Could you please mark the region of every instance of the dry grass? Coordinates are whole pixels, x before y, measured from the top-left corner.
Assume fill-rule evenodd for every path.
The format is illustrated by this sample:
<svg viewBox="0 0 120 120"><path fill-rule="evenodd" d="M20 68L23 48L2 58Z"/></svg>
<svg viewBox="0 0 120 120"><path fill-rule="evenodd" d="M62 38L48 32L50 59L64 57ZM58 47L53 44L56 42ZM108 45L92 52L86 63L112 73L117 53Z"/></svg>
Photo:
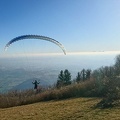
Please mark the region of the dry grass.
<svg viewBox="0 0 120 120"><path fill-rule="evenodd" d="M120 110L119 108L103 109L95 109L93 106L97 104L100 100L101 99L95 98L76 98L72 99L58 101L55 101L43 102L27 105L15 107L10 108L0 109L0 120L109 120L119 120L120 118Z"/></svg>
<svg viewBox="0 0 120 120"><path fill-rule="evenodd" d="M94 81L92 80L87 81L82 83L77 84L73 84L68 86L61 87L60 89L53 88L39 92L37 92L37 93L32 90L20 91L22 92L16 91L12 91L6 94L0 95L0 108L6 108L16 106L25 105L34 103L42 101L56 100L60 100L65 99L77 97L96 97L96 96L92 90L94 89Z"/></svg>

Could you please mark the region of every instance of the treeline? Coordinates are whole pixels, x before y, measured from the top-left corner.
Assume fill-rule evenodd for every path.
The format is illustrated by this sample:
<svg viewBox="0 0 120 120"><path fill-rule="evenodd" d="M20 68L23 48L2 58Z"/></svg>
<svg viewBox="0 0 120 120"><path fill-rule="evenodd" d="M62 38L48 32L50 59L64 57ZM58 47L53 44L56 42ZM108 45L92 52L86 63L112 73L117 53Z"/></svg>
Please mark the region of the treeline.
<svg viewBox="0 0 120 120"><path fill-rule="evenodd" d="M101 67L100 68L93 71L90 69L83 69L79 72L77 74L76 78L73 80L71 80L71 74L67 69L63 71L64 70L61 70L59 76L58 74L58 79L56 85L57 88L62 88L60 87L66 86L72 84L80 84L84 82L91 81L92 83L90 87L88 96L101 97L103 97L102 101L98 104L98 106L103 107L110 107L116 105L114 104L118 104L120 97L120 55L118 55L115 60L115 64L111 66L107 66Z"/></svg>
<svg viewBox="0 0 120 120"><path fill-rule="evenodd" d="M71 74L67 69L63 70L65 71L61 70L59 76L58 74L58 79L56 85L57 89L58 88L69 85L73 83L78 83L83 82L87 80L90 80L92 71L90 70L92 69L86 69L88 70L83 69L79 72L77 74L76 78L73 80L71 80Z"/></svg>

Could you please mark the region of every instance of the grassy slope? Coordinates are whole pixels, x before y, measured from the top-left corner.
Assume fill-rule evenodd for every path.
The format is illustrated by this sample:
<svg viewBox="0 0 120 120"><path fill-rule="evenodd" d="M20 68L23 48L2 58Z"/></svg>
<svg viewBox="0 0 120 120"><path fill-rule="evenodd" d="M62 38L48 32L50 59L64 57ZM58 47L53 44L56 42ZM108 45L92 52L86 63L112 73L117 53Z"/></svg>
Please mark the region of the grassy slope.
<svg viewBox="0 0 120 120"><path fill-rule="evenodd" d="M12 108L0 109L0 120L119 120L120 118L120 110L119 108L105 109L104 110L98 109L93 108L93 106L100 100L96 98L76 98L74 99L70 99L66 100L56 101L42 102L29 105L14 107Z"/></svg>

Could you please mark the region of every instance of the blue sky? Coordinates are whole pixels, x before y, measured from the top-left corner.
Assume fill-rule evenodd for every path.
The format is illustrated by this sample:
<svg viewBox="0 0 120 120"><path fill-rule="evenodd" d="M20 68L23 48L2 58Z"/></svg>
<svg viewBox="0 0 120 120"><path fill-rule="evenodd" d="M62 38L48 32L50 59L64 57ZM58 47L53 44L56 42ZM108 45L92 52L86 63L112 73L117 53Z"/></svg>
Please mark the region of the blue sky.
<svg viewBox="0 0 120 120"><path fill-rule="evenodd" d="M15 37L22 35L29 34L33 34L47 36L55 39L62 43L68 52L76 52L107 51L120 51L120 46L119 48L120 42L120 0L0 0L0 51L3 51L4 46L7 42ZM12 52L16 51L21 52L22 47L29 49L30 52L34 51L35 52L63 52L59 48L54 45L53 44L41 41L33 40L29 41L27 40L24 42L18 42L10 46L12 47L8 50ZM34 45L34 50L32 49Z"/></svg>

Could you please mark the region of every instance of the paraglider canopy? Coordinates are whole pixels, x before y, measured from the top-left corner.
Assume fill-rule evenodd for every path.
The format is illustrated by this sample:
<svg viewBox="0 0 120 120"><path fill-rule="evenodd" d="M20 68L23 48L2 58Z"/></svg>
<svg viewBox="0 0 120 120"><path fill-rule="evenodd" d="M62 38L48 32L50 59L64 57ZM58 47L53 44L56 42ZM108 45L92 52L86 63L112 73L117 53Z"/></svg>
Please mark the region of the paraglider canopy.
<svg viewBox="0 0 120 120"><path fill-rule="evenodd" d="M66 52L62 44L56 40L49 37L37 35L24 35L20 36L19 36L15 38L14 38L7 43L5 47L5 52L11 44L20 40L30 39L34 39L45 40L53 43L57 45L61 48L65 55L66 55Z"/></svg>

